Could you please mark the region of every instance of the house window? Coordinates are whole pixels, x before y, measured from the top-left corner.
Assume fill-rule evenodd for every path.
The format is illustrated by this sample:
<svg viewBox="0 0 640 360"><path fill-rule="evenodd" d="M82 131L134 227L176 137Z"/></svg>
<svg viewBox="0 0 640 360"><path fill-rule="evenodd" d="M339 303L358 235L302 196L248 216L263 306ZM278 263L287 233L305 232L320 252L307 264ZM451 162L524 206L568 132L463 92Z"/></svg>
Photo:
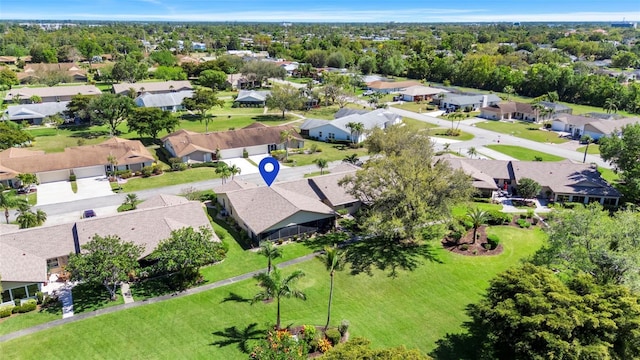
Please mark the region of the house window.
<svg viewBox="0 0 640 360"><path fill-rule="evenodd" d="M569 200L569 196L567 195L558 195L557 197L557 201L560 202L568 202Z"/></svg>
<svg viewBox="0 0 640 360"><path fill-rule="evenodd" d="M583 196L573 196L572 201L572 202L583 203L584 203L585 199L585 197Z"/></svg>
<svg viewBox="0 0 640 360"><path fill-rule="evenodd" d="M39 290L39 288L38 284L32 284L27 286L28 297L34 297Z"/></svg>
<svg viewBox="0 0 640 360"><path fill-rule="evenodd" d="M49 270L53 268L58 268L59 266L58 258L52 258L47 260L47 269Z"/></svg>
<svg viewBox="0 0 640 360"><path fill-rule="evenodd" d="M335 134L333 133L328 133L328 138L331 139L335 139Z"/></svg>
<svg viewBox="0 0 640 360"><path fill-rule="evenodd" d="M616 205L616 198L604 198L603 205L608 205L612 206Z"/></svg>
<svg viewBox="0 0 640 360"><path fill-rule="evenodd" d="M10 295L10 290L6 290L2 292L2 303L7 302L8 302L12 301L11 294Z"/></svg>
<svg viewBox="0 0 640 360"><path fill-rule="evenodd" d="M319 136L317 137L322 138L323 135L321 130L319 133Z"/></svg>
<svg viewBox="0 0 640 360"><path fill-rule="evenodd" d="M27 294L26 289L25 287L21 287L12 289L11 290L13 296L13 299L16 300L27 298Z"/></svg>

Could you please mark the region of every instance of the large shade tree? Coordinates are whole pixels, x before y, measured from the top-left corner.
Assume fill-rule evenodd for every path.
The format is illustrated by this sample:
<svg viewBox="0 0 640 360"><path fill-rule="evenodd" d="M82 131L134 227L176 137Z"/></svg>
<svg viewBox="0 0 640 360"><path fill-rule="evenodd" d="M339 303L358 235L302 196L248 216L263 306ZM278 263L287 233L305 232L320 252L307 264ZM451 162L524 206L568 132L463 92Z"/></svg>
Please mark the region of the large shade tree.
<svg viewBox="0 0 640 360"><path fill-rule="evenodd" d="M279 109L282 113L282 117L284 118L287 111L295 110L301 108L304 104L304 100L299 90L290 85L281 85L272 87L271 93L267 96L266 105L270 108Z"/></svg>
<svg viewBox="0 0 640 360"><path fill-rule="evenodd" d="M69 261L66 268L71 274L71 279L102 285L108 290L112 300L116 300L116 290L119 283L129 279L129 275L139 268L138 259L141 255L143 250L143 246L121 240L118 236L112 235L104 236L94 235L93 239L81 246L82 251L78 254L72 253L69 257Z"/></svg>
<svg viewBox="0 0 640 360"><path fill-rule="evenodd" d="M178 118L172 113L168 111L164 111L158 108L148 108L140 107L133 110L127 122L127 125L130 131L135 131L142 136L147 135L156 140L160 131L165 131L169 133L173 132L175 128L179 126L180 122Z"/></svg>
<svg viewBox="0 0 640 360"><path fill-rule="evenodd" d="M106 93L92 98L89 104L89 113L94 123L101 124L106 124L110 131L111 136L119 134L117 128L127 120L134 109L135 105L132 99L126 96L122 95Z"/></svg>
<svg viewBox="0 0 640 360"><path fill-rule="evenodd" d="M213 107L218 106L222 107L225 103L218 99L215 92L213 90L206 88L197 88L192 97L183 98L183 104L185 108L198 114L200 121L205 123L205 132L208 132L208 127L211 117L207 115L207 111L211 110Z"/></svg>
<svg viewBox="0 0 640 360"><path fill-rule="evenodd" d="M33 141L34 137L30 133L25 131L21 129L19 125L14 123L10 121L0 121L0 150L6 149Z"/></svg>
<svg viewBox="0 0 640 360"><path fill-rule="evenodd" d="M620 134L622 136L609 136L599 139L600 150L600 154L603 160L607 161L613 165L615 170L620 173L620 177L622 182L618 185L622 191L627 201L636 203L640 201L640 163L638 160L640 157L640 124L632 124L622 127Z"/></svg>

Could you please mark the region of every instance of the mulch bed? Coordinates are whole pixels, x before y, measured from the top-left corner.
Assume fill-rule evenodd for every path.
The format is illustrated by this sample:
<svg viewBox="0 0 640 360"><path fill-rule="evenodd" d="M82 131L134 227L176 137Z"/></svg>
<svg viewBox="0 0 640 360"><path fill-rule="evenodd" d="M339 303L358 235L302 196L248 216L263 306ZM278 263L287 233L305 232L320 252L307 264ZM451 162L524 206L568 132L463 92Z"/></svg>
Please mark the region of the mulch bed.
<svg viewBox="0 0 640 360"><path fill-rule="evenodd" d="M477 233L479 236L474 243L473 240L473 229L471 229L459 240L457 244L451 239L447 238L443 239L442 243L445 249L458 254L470 256L488 256L501 254L503 251L503 247L501 243L494 249L489 250L484 247L484 244L487 244L487 239L486 226L482 226L478 228ZM466 245L467 249L465 251L463 245Z"/></svg>

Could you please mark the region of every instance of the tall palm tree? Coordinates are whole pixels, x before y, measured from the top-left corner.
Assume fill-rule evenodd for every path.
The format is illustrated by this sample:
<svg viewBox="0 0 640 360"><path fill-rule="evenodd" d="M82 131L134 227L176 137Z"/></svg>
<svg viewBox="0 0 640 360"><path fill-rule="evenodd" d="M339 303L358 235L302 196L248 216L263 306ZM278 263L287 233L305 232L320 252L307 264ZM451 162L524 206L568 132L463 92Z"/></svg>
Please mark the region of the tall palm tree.
<svg viewBox="0 0 640 360"><path fill-rule="evenodd" d="M280 132L280 141L283 143L285 152L285 160L288 160L288 146L290 142L293 138L292 130L284 130Z"/></svg>
<svg viewBox="0 0 640 360"><path fill-rule="evenodd" d="M612 112L617 113L618 109L618 107L615 100L611 98L607 98L604 103L603 107L604 111L605 109L608 115L609 114Z"/></svg>
<svg viewBox="0 0 640 360"><path fill-rule="evenodd" d="M328 305L327 322L326 320L325 331L326 331L330 323L331 309L333 294L334 282L334 278L335 272L343 269L346 261L346 252L340 251L335 244L333 247L326 246L323 254L319 256L319 260L324 264L326 269L329 273L330 277L330 289Z"/></svg>
<svg viewBox="0 0 640 360"><path fill-rule="evenodd" d="M252 303L271 299L275 298L277 305L276 330L280 330L281 318L281 298L296 298L306 300L306 295L301 291L294 287L296 281L305 276L304 272L297 270L285 277L278 268L274 268L270 274L264 273L257 274L254 278L258 281L258 285L264 289L256 294L253 299Z"/></svg>
<svg viewBox="0 0 640 360"><path fill-rule="evenodd" d="M260 247L259 254L265 256L268 260L268 265L267 274L271 273L272 266L272 262L274 259L282 257L282 249L277 247L270 241L264 241L260 243Z"/></svg>
<svg viewBox="0 0 640 360"><path fill-rule="evenodd" d="M475 147L470 147L467 152L467 153L471 158L475 158L473 157L479 154L478 153Z"/></svg>
<svg viewBox="0 0 640 360"><path fill-rule="evenodd" d="M478 208L468 209L466 216L472 222L474 231L473 234L473 239L472 243L475 243L476 240L477 230L481 225L485 224L488 218L488 213L485 211Z"/></svg>
<svg viewBox="0 0 640 360"><path fill-rule="evenodd" d="M241 168L239 167L235 164L233 164L230 168L229 166L229 171L231 175L231 179L232 181L235 175L239 175L241 172Z"/></svg>
<svg viewBox="0 0 640 360"><path fill-rule="evenodd" d="M215 171L216 174L220 174L222 181L223 184L227 182L225 181L231 176L231 172L227 164L223 162L219 162L217 167Z"/></svg>
<svg viewBox="0 0 640 360"><path fill-rule="evenodd" d="M16 207L21 207L28 204L25 199L19 198L13 195L9 192L0 192L0 208L3 208L6 221L7 224L9 224L9 209Z"/></svg>
<svg viewBox="0 0 640 360"><path fill-rule="evenodd" d="M589 135L583 135L580 140L581 142L586 143L585 151L584 152L583 163L587 162L586 161L586 157L588 152L589 145L593 142L593 138Z"/></svg>
<svg viewBox="0 0 640 360"><path fill-rule="evenodd" d="M505 100L509 101L511 96L515 94L515 90L512 85L508 85L503 88L503 92L507 94L507 99Z"/></svg>
<svg viewBox="0 0 640 360"><path fill-rule="evenodd" d="M319 169L320 167L321 176L323 173L323 169L327 167L328 166L328 162L327 159L321 158L319 158L314 161L318 167Z"/></svg>
<svg viewBox="0 0 640 360"><path fill-rule="evenodd" d="M360 122L350 122L346 124L346 127L350 129L352 138L352 143L357 144L360 136L364 130L364 124Z"/></svg>

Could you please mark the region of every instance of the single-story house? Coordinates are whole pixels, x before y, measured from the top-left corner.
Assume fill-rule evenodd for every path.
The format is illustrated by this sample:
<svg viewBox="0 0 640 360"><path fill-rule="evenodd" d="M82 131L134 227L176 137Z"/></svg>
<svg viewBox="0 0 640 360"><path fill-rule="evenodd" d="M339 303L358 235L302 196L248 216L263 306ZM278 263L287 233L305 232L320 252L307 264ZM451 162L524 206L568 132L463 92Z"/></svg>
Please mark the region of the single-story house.
<svg viewBox="0 0 640 360"><path fill-rule="evenodd" d="M395 93L400 92L410 87L415 86L420 86L421 84L420 82L411 80L405 81L382 81L379 80L367 83L367 90L371 90L380 93L386 94L391 93Z"/></svg>
<svg viewBox="0 0 640 360"><path fill-rule="evenodd" d="M551 129L554 131L570 133L572 138L580 138L584 133L584 128L586 124L593 122L600 121L599 119L590 117L568 114L561 114L552 121Z"/></svg>
<svg viewBox="0 0 640 360"><path fill-rule="evenodd" d="M379 109L363 114L356 113L338 118L330 121L326 120L308 119L300 126L301 135L311 138L317 139L323 141L352 141L358 143L363 141L367 138L367 133L377 127L384 129L392 125L402 123L402 117L385 109ZM365 130L358 134L354 133L347 125L350 123L362 123Z"/></svg>
<svg viewBox="0 0 640 360"><path fill-rule="evenodd" d="M234 102L244 107L265 107L267 97L271 94L271 91L242 90L240 90Z"/></svg>
<svg viewBox="0 0 640 360"><path fill-rule="evenodd" d="M461 158L450 156L444 156L440 158L449 162L453 168L461 169L472 177L474 186L485 196L489 196L493 190L499 189L509 191L517 194L517 189L519 181L524 178L529 178L539 183L542 188L539 196L555 202L578 202L583 203L598 202L604 205L613 206L618 205L621 194L602 178L596 167L589 164L575 163L568 160L559 162L511 161L472 159ZM489 183L488 178L493 178L495 188Z"/></svg>
<svg viewBox="0 0 640 360"><path fill-rule="evenodd" d="M553 102L545 101L540 101L539 104L550 110L550 112L549 116L557 116L561 114L572 114L573 109L565 105Z"/></svg>
<svg viewBox="0 0 640 360"><path fill-rule="evenodd" d="M137 106L142 107L146 107L159 108L164 111L176 112L184 109L182 103L185 98L189 98L193 96L193 91L189 90L169 93L164 93L154 94L146 92L140 95L134 100Z"/></svg>
<svg viewBox="0 0 640 360"><path fill-rule="evenodd" d="M60 102L53 102L30 104L9 105L3 117L8 120L20 122L27 121L33 125L41 125L46 117L58 114L63 114L67 107L68 101L64 101Z"/></svg>
<svg viewBox="0 0 640 360"><path fill-rule="evenodd" d="M173 92L190 91L194 90L190 82L186 80L181 80L179 81L147 82L141 83L127 83L113 84L113 93L118 94L127 95L132 88L136 94L141 94L145 92L153 94L171 93Z"/></svg>
<svg viewBox="0 0 640 360"><path fill-rule="evenodd" d="M481 95L464 95L449 93L445 93L439 96L440 108L452 111L459 110L457 109L464 110L476 111L481 108L496 105L502 101L496 94Z"/></svg>
<svg viewBox="0 0 640 360"><path fill-rule="evenodd" d="M55 281L63 271L63 267L68 261L69 254L80 252L82 246L91 240L95 234L102 236L114 235L119 237L124 241L144 246L141 259L149 255L161 241L170 237L172 231L188 227L199 228L203 226L211 229L210 222L200 202L193 202L177 196L159 195L140 204L137 210L106 216L95 217L64 224L16 230L8 230L0 235L0 273L3 292L0 305L27 298L34 298L37 291L45 290L44 286L50 281ZM220 241L212 230L212 241Z"/></svg>
<svg viewBox="0 0 640 360"><path fill-rule="evenodd" d="M497 104L480 108L481 113L480 117L492 120L513 120L511 119L519 120L537 122L538 114L531 104L518 102L503 102Z"/></svg>
<svg viewBox="0 0 640 360"><path fill-rule="evenodd" d="M214 189L217 195L218 201L226 211L248 235L253 241L274 240L296 236L308 233L322 232L333 228L335 224L336 210L345 209L350 213L354 212L360 207L360 202L348 193L345 188L339 186L338 181L348 175L354 174L358 167L344 164L330 170L330 174L299 180L275 183L270 187L234 180Z"/></svg>
<svg viewBox="0 0 640 360"><path fill-rule="evenodd" d="M5 64L11 65L15 65L18 59L17 57L13 56L0 56L0 63Z"/></svg>
<svg viewBox="0 0 640 360"><path fill-rule="evenodd" d="M413 102L424 101L431 102L436 95L442 93L448 92L447 90L429 87L421 85L414 85L416 86L411 86L401 91L402 99L404 101Z"/></svg>
<svg viewBox="0 0 640 360"><path fill-rule="evenodd" d="M58 63L54 64L44 63L36 63L34 64L28 64L24 67L24 71L17 73L18 80L22 83L31 82L38 79L47 74L52 73L61 73L66 75L74 82L87 82L87 71L74 63Z"/></svg>
<svg viewBox="0 0 640 360"><path fill-rule="evenodd" d="M117 163L116 170L124 170L139 171L145 166L151 165L155 159L139 140L130 140L114 137L104 142L96 145L88 145L65 148L64 152L46 153L42 151L35 151L24 148L11 148L0 152L0 165L14 173L32 173L36 175L40 183L60 181L67 181L72 173L78 178L104 176L111 165L107 159L111 156L115 157ZM1 180L5 185L11 186L15 185L15 177L11 179Z"/></svg>
<svg viewBox="0 0 640 360"><path fill-rule="evenodd" d="M619 136L621 133L622 127L629 125L636 124L640 123L640 118L624 118L617 120L600 120L594 121L584 125L584 130L583 134L591 136L592 139L597 140L604 136L608 136L612 135Z"/></svg>
<svg viewBox="0 0 640 360"><path fill-rule="evenodd" d="M75 95L85 95L90 96L103 94L95 85L78 85L76 86L63 86L43 87L31 88L27 87L19 88L14 88L8 91L4 98L4 102L12 102L17 98L20 103L30 103L32 96L39 96L42 102L53 102L70 101Z"/></svg>
<svg viewBox="0 0 640 360"><path fill-rule="evenodd" d="M288 148L300 148L304 146L304 141L292 126L284 125L271 127L253 124L243 129L206 133L198 133L185 130L179 130L162 138L164 148L174 157L181 158L184 163L197 162L203 162L242 157L245 151L249 155L269 154L272 150L284 149L284 144L280 137L283 131L291 132L295 137L288 143Z"/></svg>

